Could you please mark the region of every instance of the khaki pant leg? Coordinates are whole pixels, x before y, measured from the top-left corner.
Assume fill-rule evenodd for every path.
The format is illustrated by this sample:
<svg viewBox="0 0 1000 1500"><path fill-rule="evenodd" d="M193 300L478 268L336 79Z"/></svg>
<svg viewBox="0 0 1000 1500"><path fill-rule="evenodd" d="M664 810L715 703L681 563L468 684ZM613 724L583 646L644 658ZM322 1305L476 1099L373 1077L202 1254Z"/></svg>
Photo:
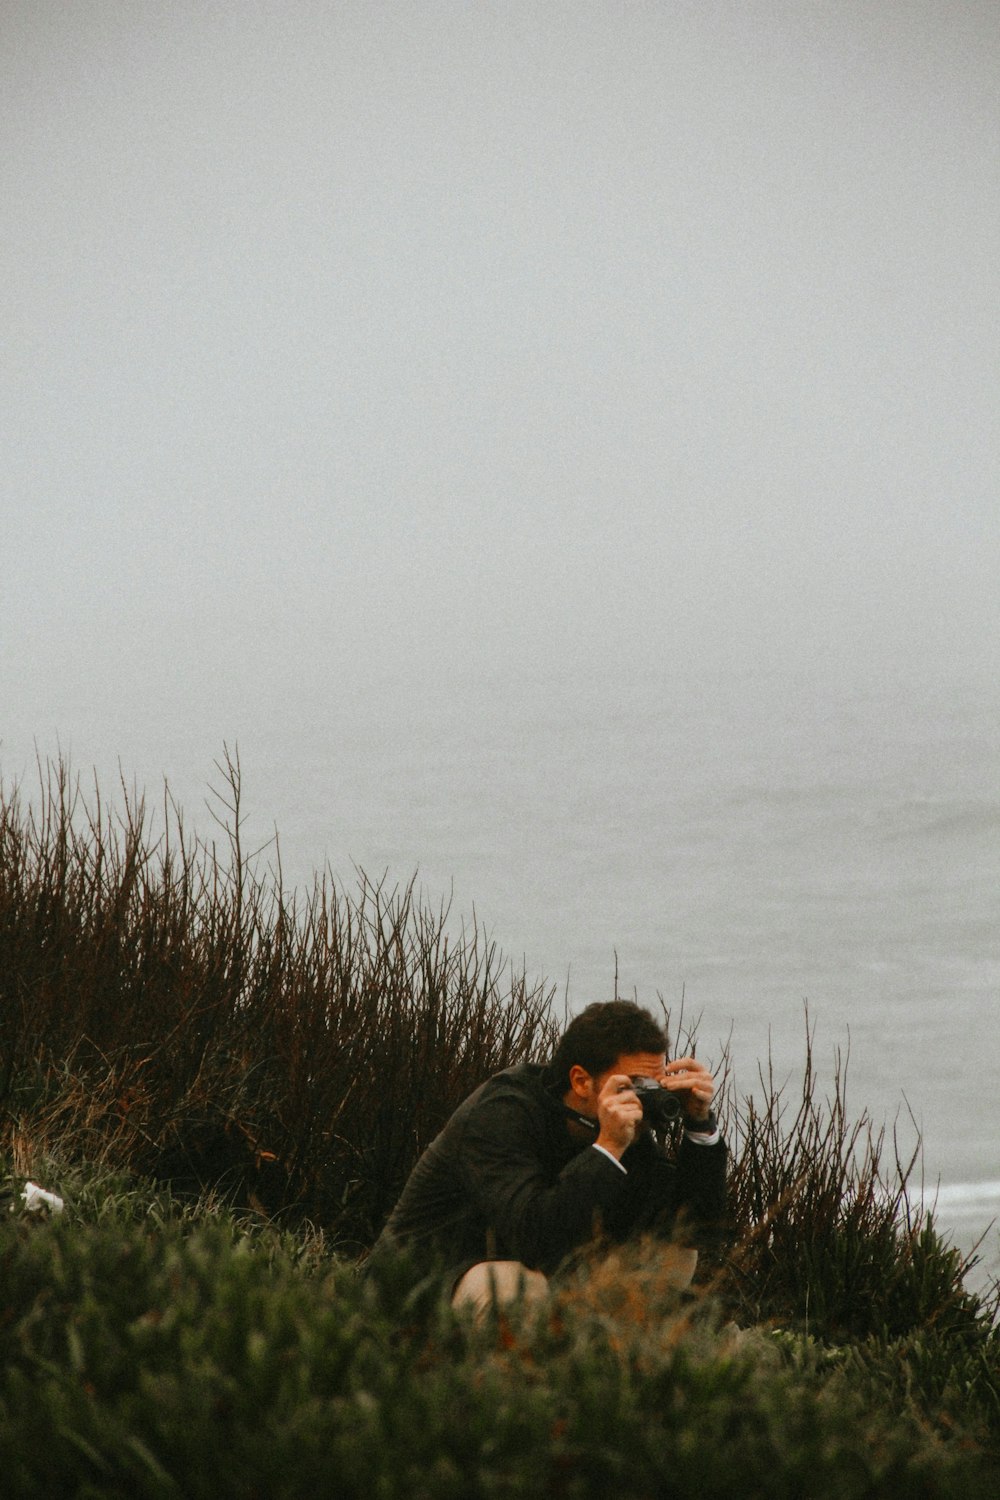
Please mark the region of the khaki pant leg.
<svg viewBox="0 0 1000 1500"><path fill-rule="evenodd" d="M668 1285L678 1291L686 1290L691 1284L698 1263L698 1250L669 1244L662 1247L659 1253L659 1264Z"/></svg>
<svg viewBox="0 0 1000 1500"><path fill-rule="evenodd" d="M523 1297L525 1302L534 1302L544 1298L548 1290L548 1280L542 1273L528 1269L519 1261L486 1261L474 1265L459 1279L452 1296L452 1307L471 1305L475 1310L477 1318L483 1317L492 1305L501 1306Z"/></svg>

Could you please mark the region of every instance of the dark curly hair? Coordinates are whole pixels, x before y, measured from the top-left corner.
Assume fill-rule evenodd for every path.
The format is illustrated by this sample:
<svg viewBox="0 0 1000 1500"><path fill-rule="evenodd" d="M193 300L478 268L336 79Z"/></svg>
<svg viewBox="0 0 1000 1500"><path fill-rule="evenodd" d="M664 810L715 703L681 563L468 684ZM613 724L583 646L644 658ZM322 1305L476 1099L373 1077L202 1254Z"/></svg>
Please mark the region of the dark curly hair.
<svg viewBox="0 0 1000 1500"><path fill-rule="evenodd" d="M568 1026L546 1068L546 1084L555 1091L563 1093L569 1088L569 1070L576 1065L582 1066L592 1077L606 1072L622 1054L646 1052L665 1053L667 1048L666 1032L650 1012L629 1001L616 1000L608 1002L596 1002L586 1007Z"/></svg>

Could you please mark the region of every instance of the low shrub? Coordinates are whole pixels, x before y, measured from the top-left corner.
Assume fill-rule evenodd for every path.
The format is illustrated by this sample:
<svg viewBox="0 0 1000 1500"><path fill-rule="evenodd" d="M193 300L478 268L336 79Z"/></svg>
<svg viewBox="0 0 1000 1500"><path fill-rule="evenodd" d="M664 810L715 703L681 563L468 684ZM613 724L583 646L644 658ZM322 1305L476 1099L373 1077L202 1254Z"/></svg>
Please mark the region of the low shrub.
<svg viewBox="0 0 1000 1500"><path fill-rule="evenodd" d="M975 1254L963 1255L938 1234L932 1215L911 1205L908 1187L919 1156L919 1141L904 1161L894 1136L889 1150L884 1127L877 1127L866 1110L852 1119L846 1104L846 1064L837 1059L829 1098L818 1100L808 1016L801 1090L794 1100L762 1069L759 1097L735 1098L723 1088L722 1123L735 1152L730 1177L731 1248L720 1266L717 1285L736 1319L754 1323L769 1319L820 1332L826 1338L900 1337L929 1326L955 1333L977 1325L987 1305L996 1310L997 1288L985 1300L968 1292L964 1278L977 1262Z"/></svg>
<svg viewBox="0 0 1000 1500"><path fill-rule="evenodd" d="M0 1467L5 1495L245 1497L356 1496L427 1500L512 1496L591 1497L621 1488L638 1500L693 1496L978 1496L992 1495L999 1450L996 1343L985 1332L950 1385L939 1378L949 1360L957 1371L955 1335L931 1331L905 1349L876 1342L833 1350L803 1336L727 1328L712 1298L677 1299L642 1252L623 1254L602 1276L581 1268L540 1310L513 1309L477 1327L390 1262L378 1276L365 1276L323 1246L214 1209L183 1207L161 1192L128 1191L118 1178L89 1183L78 1174L63 1215L48 1222L15 1212L0 1220Z"/></svg>

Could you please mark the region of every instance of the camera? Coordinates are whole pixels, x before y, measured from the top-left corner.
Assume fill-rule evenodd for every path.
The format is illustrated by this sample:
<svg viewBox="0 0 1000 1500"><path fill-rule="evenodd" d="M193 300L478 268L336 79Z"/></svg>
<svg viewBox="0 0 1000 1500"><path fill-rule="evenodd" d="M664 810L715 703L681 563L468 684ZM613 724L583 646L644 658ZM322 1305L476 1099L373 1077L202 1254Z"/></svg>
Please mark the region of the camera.
<svg viewBox="0 0 1000 1500"><path fill-rule="evenodd" d="M644 1121L655 1131L664 1131L680 1118L683 1112L682 1106L677 1094L663 1088L656 1079L645 1076L633 1076L631 1080L631 1087L638 1097L642 1108Z"/></svg>

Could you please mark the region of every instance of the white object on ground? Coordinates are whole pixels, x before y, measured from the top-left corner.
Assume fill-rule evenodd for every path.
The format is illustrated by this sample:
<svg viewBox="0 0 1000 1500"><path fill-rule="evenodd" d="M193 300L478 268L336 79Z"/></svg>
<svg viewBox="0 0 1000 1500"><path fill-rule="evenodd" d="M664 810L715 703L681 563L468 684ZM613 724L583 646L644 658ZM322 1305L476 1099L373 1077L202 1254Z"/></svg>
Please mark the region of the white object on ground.
<svg viewBox="0 0 1000 1500"><path fill-rule="evenodd" d="M46 1208L53 1213L62 1213L64 1206L64 1200L56 1194L42 1188L33 1182L28 1181L21 1195L25 1204L26 1211L38 1212Z"/></svg>

